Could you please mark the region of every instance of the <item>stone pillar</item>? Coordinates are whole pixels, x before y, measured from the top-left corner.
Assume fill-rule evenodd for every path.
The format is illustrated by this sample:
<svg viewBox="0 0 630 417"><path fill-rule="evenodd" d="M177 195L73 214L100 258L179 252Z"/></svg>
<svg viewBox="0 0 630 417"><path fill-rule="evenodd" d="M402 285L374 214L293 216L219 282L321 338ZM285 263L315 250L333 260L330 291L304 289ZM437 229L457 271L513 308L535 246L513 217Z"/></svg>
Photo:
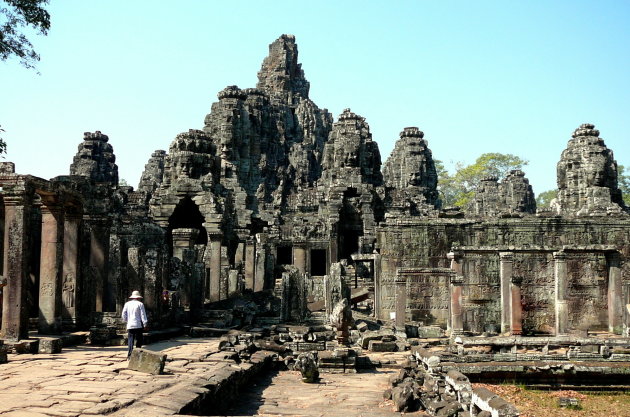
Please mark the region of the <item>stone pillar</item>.
<svg viewBox="0 0 630 417"><path fill-rule="evenodd" d="M516 277L512 276L511 283L511 312L510 316L511 328L511 335L522 335L522 311L521 288L521 279Z"/></svg>
<svg viewBox="0 0 630 417"><path fill-rule="evenodd" d="M74 213L66 213L64 220L63 245L62 299L62 318L67 321L72 325L76 325L77 299L79 280L78 256L79 254L79 231L81 220L81 215Z"/></svg>
<svg viewBox="0 0 630 417"><path fill-rule="evenodd" d="M255 269L256 245L254 239L250 238L246 241L245 252L245 263L244 268L245 284L245 288L252 290L254 289L255 275Z"/></svg>
<svg viewBox="0 0 630 417"><path fill-rule="evenodd" d="M26 287L28 271L27 240L26 232L28 227L29 211L22 196L12 196L4 194L5 214L4 249L4 269L3 274L7 280L7 284L3 289L3 303L1 336L7 340L15 341L28 338L28 313L26 305Z"/></svg>
<svg viewBox="0 0 630 417"><path fill-rule="evenodd" d="M61 334L61 328L62 280L61 276L63 269L63 254L64 227L63 212L61 207L53 204L49 205L43 204L41 208L42 221L41 238L41 244L39 296L39 317L38 330L40 334Z"/></svg>
<svg viewBox="0 0 630 417"><path fill-rule="evenodd" d="M143 269L144 275L144 299L143 301L147 310L152 311L158 311L160 302L160 298L163 287L162 280L162 252L155 248L145 250L144 263Z"/></svg>
<svg viewBox="0 0 630 417"><path fill-rule="evenodd" d="M555 310L556 318L555 325L556 335L566 335L568 332L568 306L567 299L568 281L566 261L566 254L563 252L553 252L554 262L555 292Z"/></svg>
<svg viewBox="0 0 630 417"><path fill-rule="evenodd" d="M620 255L617 251L612 253L608 253L606 257L608 262L608 316L609 332L619 334L622 332L623 322L623 298L622 289L621 262Z"/></svg>
<svg viewBox="0 0 630 417"><path fill-rule="evenodd" d="M381 310L381 298L382 294L381 279L381 255L376 253L372 254L373 263L374 285L374 304L375 316L378 318L383 317L383 313Z"/></svg>
<svg viewBox="0 0 630 417"><path fill-rule="evenodd" d="M108 262L109 252L109 222L104 218L93 218L89 217L84 219L89 224L90 238L90 245L89 264L92 282L95 299L94 312L101 312L106 311L107 298L106 291L108 291L106 266Z"/></svg>
<svg viewBox="0 0 630 417"><path fill-rule="evenodd" d="M511 290L511 285L513 269L513 254L510 252L499 252L500 262L500 283L501 305L501 332L505 334L510 332L511 328L511 297L512 299Z"/></svg>
<svg viewBox="0 0 630 417"><path fill-rule="evenodd" d="M254 290L255 292L262 291L265 285L267 260L267 234L263 233L256 234L257 240L255 262L255 271Z"/></svg>
<svg viewBox="0 0 630 417"><path fill-rule="evenodd" d="M300 240L293 242L293 264L300 272L302 274L306 273L307 269L307 256L306 241Z"/></svg>
<svg viewBox="0 0 630 417"><path fill-rule="evenodd" d="M446 256L451 260L451 268L455 274L451 278L450 286L451 298L450 309L451 317L450 324L451 336L457 335L463 333L463 319L462 296L462 290L463 280L461 258L461 254L452 252Z"/></svg>
<svg viewBox="0 0 630 417"><path fill-rule="evenodd" d="M172 230L173 252L173 256L178 258L182 261L182 254L183 250L188 249L192 249L194 245L199 234L199 230L192 228L178 228Z"/></svg>
<svg viewBox="0 0 630 417"><path fill-rule="evenodd" d="M404 328L406 319L407 296L406 279L397 276L395 282L396 289L395 310L395 326Z"/></svg>
<svg viewBox="0 0 630 417"><path fill-rule="evenodd" d="M222 232L208 232L210 255L209 282L209 301L214 302L220 300L221 278L221 250Z"/></svg>
<svg viewBox="0 0 630 417"><path fill-rule="evenodd" d="M135 290L140 291L144 297L144 277L145 255L145 250L141 247L130 247L127 251L127 257L128 261L127 268L127 279L129 288L128 289L129 293Z"/></svg>
<svg viewBox="0 0 630 417"><path fill-rule="evenodd" d="M630 337L630 283L625 284L624 304L623 313L624 314L623 329L623 337Z"/></svg>

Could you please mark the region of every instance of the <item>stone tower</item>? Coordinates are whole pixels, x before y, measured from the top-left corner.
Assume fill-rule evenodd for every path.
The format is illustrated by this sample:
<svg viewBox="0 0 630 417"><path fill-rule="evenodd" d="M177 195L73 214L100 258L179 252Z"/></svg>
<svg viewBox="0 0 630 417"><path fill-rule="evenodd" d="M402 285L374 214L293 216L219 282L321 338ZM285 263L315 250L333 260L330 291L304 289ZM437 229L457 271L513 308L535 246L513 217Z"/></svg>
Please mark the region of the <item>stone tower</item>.
<svg viewBox="0 0 630 417"><path fill-rule="evenodd" d="M611 150L607 148L598 131L593 124L583 124L574 131L566 149L562 153L561 158L557 165L557 175L558 193L554 208L558 214L584 216L594 216L619 214L623 212L624 205L618 183L617 163Z"/></svg>
<svg viewBox="0 0 630 417"><path fill-rule="evenodd" d="M519 170L511 170L501 183L496 176L490 176L482 179L468 210L471 215L485 217L500 216L505 217L520 216L524 214L534 214L536 211L536 206L535 197L532 188L523 171Z"/></svg>
<svg viewBox="0 0 630 417"><path fill-rule="evenodd" d="M98 131L93 133L85 131L83 143L79 144L77 152L70 167L70 175L77 175L87 177L96 182L103 183L110 183L114 185L118 185L118 168L115 162L115 157L113 147L108 143L109 137Z"/></svg>
<svg viewBox="0 0 630 417"><path fill-rule="evenodd" d="M423 133L416 127L406 127L400 134L400 138L396 143L394 149L384 165L383 172L385 184L387 190L386 207L390 210L411 215L428 214L440 205L437 189L438 177L431 151L428 146Z"/></svg>

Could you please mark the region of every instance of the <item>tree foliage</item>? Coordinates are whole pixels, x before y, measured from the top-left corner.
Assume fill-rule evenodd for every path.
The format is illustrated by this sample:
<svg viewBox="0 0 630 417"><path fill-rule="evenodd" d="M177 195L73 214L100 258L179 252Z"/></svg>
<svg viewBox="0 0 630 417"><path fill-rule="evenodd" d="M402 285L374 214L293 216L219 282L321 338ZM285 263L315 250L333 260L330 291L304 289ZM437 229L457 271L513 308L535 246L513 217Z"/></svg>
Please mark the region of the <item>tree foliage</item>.
<svg viewBox="0 0 630 417"><path fill-rule="evenodd" d="M528 164L528 161L512 154L490 153L484 153L472 164L468 165L458 162L455 167L455 173L452 175L447 171L441 161L435 161L438 174L438 188L443 206L455 206L464 207L468 205L474 196L475 191L482 179L489 176L494 176L501 180L505 177L510 170L521 169Z"/></svg>
<svg viewBox="0 0 630 417"><path fill-rule="evenodd" d="M625 205L630 207L630 175L626 173L625 167L622 165L618 165L618 186L622 193L623 198Z"/></svg>
<svg viewBox="0 0 630 417"><path fill-rule="evenodd" d="M14 56L18 58L23 66L27 68L34 68L36 63L41 57L36 53L27 37L21 31L22 28L31 27L38 31L40 34L47 35L50 25L50 15L43 7L49 0L0 0L0 60L5 61ZM7 146L1 135L0 137L0 155L6 153ZM0 136L4 131L0 125Z"/></svg>
<svg viewBox="0 0 630 417"><path fill-rule="evenodd" d="M41 58L33 48L33 46L26 36L21 30L27 27L31 27L43 35L47 34L50 27L50 15L42 6L48 3L48 0L2 0L0 3L0 60L4 61L14 56L18 58L21 64L27 68L34 68L35 64Z"/></svg>
<svg viewBox="0 0 630 417"><path fill-rule="evenodd" d="M539 193L536 197L536 203L537 207L549 207L552 200L557 197L558 190L556 189L552 189L554 190L549 190Z"/></svg>

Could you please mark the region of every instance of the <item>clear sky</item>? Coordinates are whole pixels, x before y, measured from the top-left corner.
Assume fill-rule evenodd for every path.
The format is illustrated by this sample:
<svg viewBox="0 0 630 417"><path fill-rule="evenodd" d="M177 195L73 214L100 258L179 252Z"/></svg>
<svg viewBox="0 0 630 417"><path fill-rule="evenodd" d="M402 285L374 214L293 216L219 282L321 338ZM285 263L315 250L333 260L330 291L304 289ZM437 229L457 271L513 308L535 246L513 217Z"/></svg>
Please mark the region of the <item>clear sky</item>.
<svg viewBox="0 0 630 417"><path fill-rule="evenodd" d="M120 176L135 187L152 150L167 149L177 133L200 127L218 91L228 85L255 87L258 70L271 42L284 33L295 34L305 75L311 84L311 97L319 107L329 109L336 118L346 106L366 118L385 162L404 126L418 126L423 131L435 158L448 164L460 161L469 163L485 152L511 153L530 161L525 171L537 194L556 187L556 164L574 129L584 122L594 123L619 163L630 166L630 1L324 1L260 1L52 0L48 7L52 24L48 37L30 36L41 57L37 72L21 67L16 59L0 63L0 120L9 149L5 159L16 163L16 172L48 178L66 174L85 131L99 130L108 135L117 157Z"/></svg>

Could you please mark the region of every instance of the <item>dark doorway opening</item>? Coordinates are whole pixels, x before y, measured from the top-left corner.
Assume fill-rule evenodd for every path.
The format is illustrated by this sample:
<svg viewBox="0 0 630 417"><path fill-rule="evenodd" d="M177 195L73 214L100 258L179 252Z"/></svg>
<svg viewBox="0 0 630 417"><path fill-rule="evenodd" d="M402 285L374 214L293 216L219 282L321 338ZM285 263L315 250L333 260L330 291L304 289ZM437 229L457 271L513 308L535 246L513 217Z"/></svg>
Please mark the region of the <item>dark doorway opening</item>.
<svg viewBox="0 0 630 417"><path fill-rule="evenodd" d="M292 250L292 246L278 246L277 249L277 264L280 265L289 265L293 263Z"/></svg>
<svg viewBox="0 0 630 417"><path fill-rule="evenodd" d="M363 220L359 208L361 204L360 197L355 188L349 188L344 194L343 205L341 209L339 224L338 251L338 255L339 259L347 259L351 262L351 255L359 252L359 239L363 234Z"/></svg>
<svg viewBox="0 0 630 417"><path fill-rule="evenodd" d="M172 250L172 243L171 230L179 228L191 228L198 229L199 233L196 239L195 244L207 245L208 241L207 233L203 225L205 219L196 203L189 197L185 197L178 204L169 219L169 239L171 248Z"/></svg>
<svg viewBox="0 0 630 417"><path fill-rule="evenodd" d="M322 276L326 275L327 271L327 258L325 249L312 249L310 253L311 256L310 261L310 276Z"/></svg>

